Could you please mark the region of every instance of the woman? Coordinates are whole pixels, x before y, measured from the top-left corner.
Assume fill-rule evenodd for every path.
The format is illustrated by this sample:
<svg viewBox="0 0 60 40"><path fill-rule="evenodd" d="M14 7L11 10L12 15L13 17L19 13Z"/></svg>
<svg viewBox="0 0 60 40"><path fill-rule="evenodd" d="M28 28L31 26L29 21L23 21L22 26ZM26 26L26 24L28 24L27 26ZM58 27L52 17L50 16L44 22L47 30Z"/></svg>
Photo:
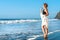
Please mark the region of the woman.
<svg viewBox="0 0 60 40"><path fill-rule="evenodd" d="M49 15L48 12L47 6L48 7L47 3L44 3L43 8L43 10L42 8L40 12L42 13L40 13L42 21L42 30L44 34L44 38L46 38L48 34L48 20L47 16Z"/></svg>

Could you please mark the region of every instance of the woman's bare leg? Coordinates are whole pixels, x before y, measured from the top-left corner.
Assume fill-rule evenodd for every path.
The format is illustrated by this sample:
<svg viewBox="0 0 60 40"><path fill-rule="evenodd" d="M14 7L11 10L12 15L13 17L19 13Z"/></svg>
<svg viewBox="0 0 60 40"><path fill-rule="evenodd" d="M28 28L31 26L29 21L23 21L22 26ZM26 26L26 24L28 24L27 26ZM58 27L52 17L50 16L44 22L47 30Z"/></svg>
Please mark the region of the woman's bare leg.
<svg viewBox="0 0 60 40"><path fill-rule="evenodd" d="M45 26L42 26L42 30L44 35L44 39L46 37L45 28Z"/></svg>
<svg viewBox="0 0 60 40"><path fill-rule="evenodd" d="M46 38L48 34L48 28L44 25L43 27L42 25L42 30L44 34L44 38Z"/></svg>
<svg viewBox="0 0 60 40"><path fill-rule="evenodd" d="M48 29L45 25L45 31L44 38L47 38L48 33Z"/></svg>
<svg viewBox="0 0 60 40"><path fill-rule="evenodd" d="M42 32L45 33L45 30L43 25L42 28Z"/></svg>
<svg viewBox="0 0 60 40"><path fill-rule="evenodd" d="M46 35L48 35L48 28L46 26L45 31L46 29Z"/></svg>
<svg viewBox="0 0 60 40"><path fill-rule="evenodd" d="M48 28L44 25L43 27L42 25L42 29L44 36L44 38L46 38L48 34Z"/></svg>

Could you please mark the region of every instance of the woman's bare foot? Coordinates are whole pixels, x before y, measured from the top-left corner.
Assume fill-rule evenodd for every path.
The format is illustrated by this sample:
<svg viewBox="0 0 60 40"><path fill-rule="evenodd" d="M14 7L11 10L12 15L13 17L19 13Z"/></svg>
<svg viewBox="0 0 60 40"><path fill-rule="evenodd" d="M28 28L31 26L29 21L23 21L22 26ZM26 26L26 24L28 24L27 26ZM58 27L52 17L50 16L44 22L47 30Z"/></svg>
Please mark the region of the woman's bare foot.
<svg viewBox="0 0 60 40"><path fill-rule="evenodd" d="M44 38L47 38L47 34L44 34Z"/></svg>

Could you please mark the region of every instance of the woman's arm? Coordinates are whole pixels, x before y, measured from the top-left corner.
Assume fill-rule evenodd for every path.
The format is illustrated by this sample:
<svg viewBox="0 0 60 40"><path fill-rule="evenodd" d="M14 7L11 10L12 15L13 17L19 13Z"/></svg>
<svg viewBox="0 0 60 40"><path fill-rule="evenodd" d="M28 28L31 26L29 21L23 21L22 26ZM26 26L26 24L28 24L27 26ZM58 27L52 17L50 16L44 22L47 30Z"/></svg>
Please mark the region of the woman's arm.
<svg viewBox="0 0 60 40"><path fill-rule="evenodd" d="M45 13L46 11L46 16L48 16L49 15L48 10L47 8L46 10Z"/></svg>

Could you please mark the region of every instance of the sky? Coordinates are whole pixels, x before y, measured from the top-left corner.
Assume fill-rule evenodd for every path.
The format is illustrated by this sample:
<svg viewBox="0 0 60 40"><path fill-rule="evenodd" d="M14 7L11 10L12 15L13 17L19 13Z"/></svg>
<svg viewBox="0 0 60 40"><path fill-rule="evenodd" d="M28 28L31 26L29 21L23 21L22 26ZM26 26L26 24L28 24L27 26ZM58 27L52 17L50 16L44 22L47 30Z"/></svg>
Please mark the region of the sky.
<svg viewBox="0 0 60 40"><path fill-rule="evenodd" d="M59 13L60 9L60 0L0 0L0 19L5 19L6 18L7 19L12 18L10 19L15 18L13 19L18 18L18 19L21 18L40 18L40 8L42 8L44 3L46 2L48 4L49 18L54 18L56 15L58 11Z"/></svg>

